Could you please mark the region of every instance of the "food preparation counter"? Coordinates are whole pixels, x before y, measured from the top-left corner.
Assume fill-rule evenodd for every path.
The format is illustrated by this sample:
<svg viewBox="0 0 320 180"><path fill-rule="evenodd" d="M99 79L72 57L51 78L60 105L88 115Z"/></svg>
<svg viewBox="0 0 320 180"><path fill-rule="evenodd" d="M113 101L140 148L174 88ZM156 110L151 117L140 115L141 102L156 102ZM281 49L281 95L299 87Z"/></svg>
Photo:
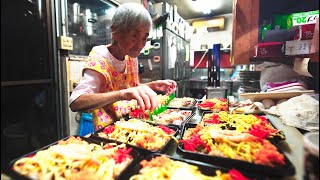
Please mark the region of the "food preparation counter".
<svg viewBox="0 0 320 180"><path fill-rule="evenodd" d="M285 134L286 138L287 139L278 143L278 146L284 153L292 163L294 165L295 169L295 175L291 177L286 177L281 179L286 180L302 180L303 178L303 134L298 130L294 127L284 125L278 117L270 115L267 115L267 117L276 128L282 130ZM177 150L177 144L173 142L170 146L165 152L165 154L170 155L174 157L180 157L176 150ZM193 117L190 121L191 122L196 123L200 121L201 120L202 112L197 109L195 110L195 114ZM280 178L276 178L274 179L278 179Z"/></svg>
<svg viewBox="0 0 320 180"><path fill-rule="evenodd" d="M284 125L278 117L270 115L267 115L267 117L276 128L281 130L285 133L286 139L286 140L281 141L277 144L280 149L287 157L291 162L295 168L295 175L293 176L281 178L281 180L302 180L303 178L303 143L303 134L298 130L296 128ZM184 158L178 153L177 152L177 145L178 144L173 141L171 141L168 148L162 153L175 157L180 158ZM202 111L201 111L196 108L195 107L194 112L195 114L189 122L194 123L198 123L201 119L202 115ZM268 178L271 179L280 179L278 178ZM219 162L215 165L219 166ZM178 139L180 138L178 134Z"/></svg>

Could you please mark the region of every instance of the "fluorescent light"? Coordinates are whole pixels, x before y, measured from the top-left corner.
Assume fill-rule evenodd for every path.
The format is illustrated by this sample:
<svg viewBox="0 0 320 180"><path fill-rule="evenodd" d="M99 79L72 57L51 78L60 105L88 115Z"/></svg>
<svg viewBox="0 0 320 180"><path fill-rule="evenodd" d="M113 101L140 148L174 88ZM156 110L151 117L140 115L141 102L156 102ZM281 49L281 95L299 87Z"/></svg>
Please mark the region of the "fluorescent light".
<svg viewBox="0 0 320 180"><path fill-rule="evenodd" d="M200 11L198 12L203 12L205 14L210 14L212 10L215 10L221 7L222 5L222 0L198 0L196 1L192 1L192 7L193 5L194 9Z"/></svg>

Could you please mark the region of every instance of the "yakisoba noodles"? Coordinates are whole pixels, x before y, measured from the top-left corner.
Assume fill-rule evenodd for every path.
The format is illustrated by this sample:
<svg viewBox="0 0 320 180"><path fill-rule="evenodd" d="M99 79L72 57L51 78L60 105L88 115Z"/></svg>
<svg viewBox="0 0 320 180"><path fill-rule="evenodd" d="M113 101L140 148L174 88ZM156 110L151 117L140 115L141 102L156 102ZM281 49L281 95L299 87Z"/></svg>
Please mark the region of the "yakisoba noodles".
<svg viewBox="0 0 320 180"><path fill-rule="evenodd" d="M247 179L239 172L235 170L232 170L227 173L223 173L219 170L216 170L216 176L208 176L201 173L197 166L185 163L185 162L173 160L164 155L162 155L154 158L149 161L144 160L140 163L142 168L137 175L133 175L129 180L147 180L154 179L158 180L181 179L187 176L187 179L208 180L235 180L241 178L243 180Z"/></svg>
<svg viewBox="0 0 320 180"><path fill-rule="evenodd" d="M246 161L252 163L265 165L270 166L274 166L285 165L284 155L278 152L277 148L273 145L267 140L261 139L250 134L246 133L228 130L218 130L209 126L198 125L196 128L191 128L187 129L181 141L185 150L196 152L204 153L209 155L218 156L241 160Z"/></svg>
<svg viewBox="0 0 320 180"><path fill-rule="evenodd" d="M98 136L103 138L115 140L150 150L159 150L172 138L176 139L173 136L175 132L171 129L167 127L162 125L156 126L150 124L136 119L131 119L127 121L117 121L114 125L106 127L102 132L98 133Z"/></svg>
<svg viewBox="0 0 320 180"><path fill-rule="evenodd" d="M282 137L280 138L285 139L284 135L281 130L276 129L269 123L265 117L253 115L251 114L248 115L244 114L230 114L226 112L220 112L218 113L210 113L204 114L201 123L205 125L209 125L214 126L211 128L220 129L225 129L234 130L240 132L248 132L252 134L257 134L261 136L263 136L260 134L264 132L265 136L271 137L276 136Z"/></svg>
<svg viewBox="0 0 320 180"><path fill-rule="evenodd" d="M125 145L107 144L103 146L97 144L89 143L78 138L72 137L65 141L61 141L56 145L51 145L48 149L39 151L33 156L22 158L16 161L13 166L13 170L32 179L83 179L84 176L87 179L104 179L111 180L118 176L132 160L130 153L131 149L126 149Z"/></svg>

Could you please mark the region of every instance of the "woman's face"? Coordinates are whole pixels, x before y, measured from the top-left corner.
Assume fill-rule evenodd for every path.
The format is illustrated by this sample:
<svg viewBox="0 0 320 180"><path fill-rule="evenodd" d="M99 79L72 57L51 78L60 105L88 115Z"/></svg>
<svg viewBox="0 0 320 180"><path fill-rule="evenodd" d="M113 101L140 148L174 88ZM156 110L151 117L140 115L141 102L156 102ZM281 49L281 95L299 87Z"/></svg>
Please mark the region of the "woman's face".
<svg viewBox="0 0 320 180"><path fill-rule="evenodd" d="M131 57L137 57L140 53L141 49L142 50L146 43L147 37L149 36L150 26L137 26L122 32L116 33L114 37L119 47L123 54L128 55Z"/></svg>

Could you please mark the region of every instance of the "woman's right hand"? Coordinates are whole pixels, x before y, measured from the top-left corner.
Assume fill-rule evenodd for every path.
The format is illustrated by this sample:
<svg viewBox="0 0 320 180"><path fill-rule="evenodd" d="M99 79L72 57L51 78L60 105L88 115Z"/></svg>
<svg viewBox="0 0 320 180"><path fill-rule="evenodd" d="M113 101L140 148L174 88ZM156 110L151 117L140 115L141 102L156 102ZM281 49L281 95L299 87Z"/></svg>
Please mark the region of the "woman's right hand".
<svg viewBox="0 0 320 180"><path fill-rule="evenodd" d="M149 86L145 85L141 85L141 86L134 87L126 89L120 90L120 99L125 100L129 100L136 99L138 103L138 104L142 110L146 110L148 109L152 111L156 108L157 108L159 104L157 95Z"/></svg>

